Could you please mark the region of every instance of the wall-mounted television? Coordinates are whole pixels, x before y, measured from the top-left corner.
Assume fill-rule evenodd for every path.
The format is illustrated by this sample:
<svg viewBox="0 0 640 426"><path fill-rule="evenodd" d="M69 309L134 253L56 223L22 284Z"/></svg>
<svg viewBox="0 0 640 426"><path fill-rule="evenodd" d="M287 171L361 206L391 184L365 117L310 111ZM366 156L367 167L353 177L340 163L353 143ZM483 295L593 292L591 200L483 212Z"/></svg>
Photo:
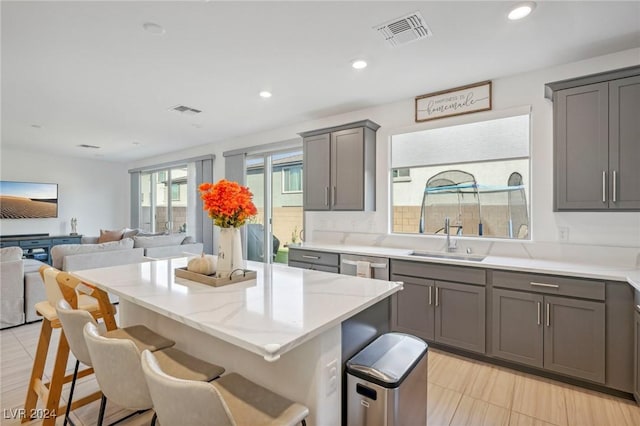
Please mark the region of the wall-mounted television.
<svg viewBox="0 0 640 426"><path fill-rule="evenodd" d="M53 183L13 182L15 181L0 181L0 219L50 218L56 218L58 214L58 185Z"/></svg>

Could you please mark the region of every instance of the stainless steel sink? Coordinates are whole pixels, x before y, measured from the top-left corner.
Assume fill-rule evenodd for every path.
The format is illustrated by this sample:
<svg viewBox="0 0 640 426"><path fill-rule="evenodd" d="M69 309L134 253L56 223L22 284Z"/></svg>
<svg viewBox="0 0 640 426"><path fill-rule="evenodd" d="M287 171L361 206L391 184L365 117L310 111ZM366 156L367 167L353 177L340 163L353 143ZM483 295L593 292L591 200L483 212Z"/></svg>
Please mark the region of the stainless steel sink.
<svg viewBox="0 0 640 426"><path fill-rule="evenodd" d="M450 253L429 252L421 251L412 251L409 255L429 258L433 258L448 259L469 261L480 262L484 260L486 256L478 255L473 255Z"/></svg>

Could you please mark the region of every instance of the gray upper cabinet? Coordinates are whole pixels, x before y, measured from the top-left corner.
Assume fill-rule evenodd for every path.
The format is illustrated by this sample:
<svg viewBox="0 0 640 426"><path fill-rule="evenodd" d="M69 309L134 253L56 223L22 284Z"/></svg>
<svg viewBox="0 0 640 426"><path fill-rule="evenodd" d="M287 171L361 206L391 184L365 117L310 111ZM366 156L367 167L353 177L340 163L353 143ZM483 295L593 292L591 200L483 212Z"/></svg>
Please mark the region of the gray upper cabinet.
<svg viewBox="0 0 640 426"><path fill-rule="evenodd" d="M303 138L304 154L304 210L311 211L333 210L356 211L375 211L375 163L376 131L381 126L369 120L339 126L300 133Z"/></svg>
<svg viewBox="0 0 640 426"><path fill-rule="evenodd" d="M640 170L637 166L640 162L640 122L638 116L640 102L640 66L627 69L548 84L547 91L552 94L554 105L554 154L555 192L554 207L556 211L566 211L640 210Z"/></svg>
<svg viewBox="0 0 640 426"><path fill-rule="evenodd" d="M622 209L640 209L640 80L640 75L623 79L616 80L609 83L609 147L610 151L609 166L611 173L611 188L610 207Z"/></svg>
<svg viewBox="0 0 640 426"><path fill-rule="evenodd" d="M303 171L304 175L303 180L304 189L303 187L304 208L307 210L330 210L329 197L329 189L331 184L330 175L330 170L327 166L330 162L330 133L318 135L304 138L303 151L304 164Z"/></svg>

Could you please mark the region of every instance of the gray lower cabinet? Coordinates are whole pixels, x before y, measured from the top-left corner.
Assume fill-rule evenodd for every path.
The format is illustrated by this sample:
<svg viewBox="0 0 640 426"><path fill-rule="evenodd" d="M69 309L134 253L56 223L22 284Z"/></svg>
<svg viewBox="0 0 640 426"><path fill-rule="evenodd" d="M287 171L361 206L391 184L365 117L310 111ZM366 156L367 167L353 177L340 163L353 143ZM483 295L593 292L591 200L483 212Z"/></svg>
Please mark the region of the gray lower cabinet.
<svg viewBox="0 0 640 426"><path fill-rule="evenodd" d="M433 341L435 334L435 314L434 293L435 281L421 278L396 275L391 275L391 281L403 281L403 290L395 295L392 302L392 327L394 330L414 335L429 341Z"/></svg>
<svg viewBox="0 0 640 426"><path fill-rule="evenodd" d="M635 326L634 331L635 335L634 364L634 396L637 402L640 403L640 312L636 311L634 314L635 321Z"/></svg>
<svg viewBox="0 0 640 426"><path fill-rule="evenodd" d="M392 329L418 336L428 341L432 341L458 348L480 353L485 353L485 288L480 286L451 282L438 281L423 278L392 274L391 281L403 281L404 289L396 294L392 301Z"/></svg>
<svg viewBox="0 0 640 426"><path fill-rule="evenodd" d="M588 80L593 84L584 84L588 79L577 79L574 86L553 92L554 112L555 210L586 210L590 211L613 210L640 210L640 170L637 166L640 161L640 145L638 141L640 126L638 115L640 108L640 75L602 81L604 77ZM559 86L566 87L568 83L562 82ZM640 68L630 71L640 73Z"/></svg>
<svg viewBox="0 0 640 426"><path fill-rule="evenodd" d="M600 383L605 383L605 304L600 302L493 288L492 356Z"/></svg>
<svg viewBox="0 0 640 426"><path fill-rule="evenodd" d="M492 292L493 319L492 328L492 354L497 357L541 368L543 367L543 335L542 316L543 296L536 294L494 288Z"/></svg>
<svg viewBox="0 0 640 426"><path fill-rule="evenodd" d="M313 270L317 270L327 272L339 273L339 254L319 251L315 250L310 250L289 246L289 252L288 265L294 267Z"/></svg>
<svg viewBox="0 0 640 426"><path fill-rule="evenodd" d="M303 138L304 164L303 170L304 200L304 209L308 211L334 210L339 211L375 211L375 167L376 131L381 126L369 120L364 120L358 122L300 133Z"/></svg>
<svg viewBox="0 0 640 426"><path fill-rule="evenodd" d="M545 296L544 368L552 371L601 383L605 383L605 303L552 296Z"/></svg>
<svg viewBox="0 0 640 426"><path fill-rule="evenodd" d="M435 281L435 341L444 344L479 353L485 353L485 288L478 286L459 283Z"/></svg>

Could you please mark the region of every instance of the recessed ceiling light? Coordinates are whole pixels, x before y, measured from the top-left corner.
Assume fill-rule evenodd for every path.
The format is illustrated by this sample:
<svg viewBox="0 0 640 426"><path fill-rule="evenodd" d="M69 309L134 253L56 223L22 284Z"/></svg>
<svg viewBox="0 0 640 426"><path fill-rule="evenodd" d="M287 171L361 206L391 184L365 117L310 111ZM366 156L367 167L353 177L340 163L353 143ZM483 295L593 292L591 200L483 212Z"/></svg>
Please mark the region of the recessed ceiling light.
<svg viewBox="0 0 640 426"><path fill-rule="evenodd" d="M272 93L268 91L261 91L259 94L259 96L266 99L272 97Z"/></svg>
<svg viewBox="0 0 640 426"><path fill-rule="evenodd" d="M41 129L42 126L38 124L32 124L31 126L32 128Z"/></svg>
<svg viewBox="0 0 640 426"><path fill-rule="evenodd" d="M530 14L534 10L536 6L536 2L527 2L525 3L520 3L513 6L507 15L509 20L518 20L524 18Z"/></svg>
<svg viewBox="0 0 640 426"><path fill-rule="evenodd" d="M352 63L352 67L355 69L363 69L367 67L367 62L363 60L354 60Z"/></svg>
<svg viewBox="0 0 640 426"><path fill-rule="evenodd" d="M142 144L138 141L133 141L132 144L135 145L139 145Z"/></svg>
<svg viewBox="0 0 640 426"><path fill-rule="evenodd" d="M164 28L160 25L155 23L149 22L143 24L143 29L148 32L155 35L161 35L165 33L166 32Z"/></svg>

